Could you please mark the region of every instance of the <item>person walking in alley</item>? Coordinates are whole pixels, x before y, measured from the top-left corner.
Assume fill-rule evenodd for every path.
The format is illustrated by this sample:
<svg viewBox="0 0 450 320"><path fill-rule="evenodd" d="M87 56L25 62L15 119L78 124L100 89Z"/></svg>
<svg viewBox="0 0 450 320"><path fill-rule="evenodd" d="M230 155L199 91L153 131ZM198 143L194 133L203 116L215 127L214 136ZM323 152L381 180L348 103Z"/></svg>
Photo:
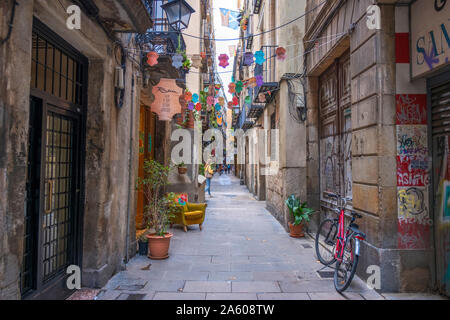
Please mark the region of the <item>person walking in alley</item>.
<svg viewBox="0 0 450 320"><path fill-rule="evenodd" d="M205 169L206 185L206 190L204 191L207 191L210 197L212 197L211 192L211 179L213 178L214 172L211 158L209 158L206 163Z"/></svg>

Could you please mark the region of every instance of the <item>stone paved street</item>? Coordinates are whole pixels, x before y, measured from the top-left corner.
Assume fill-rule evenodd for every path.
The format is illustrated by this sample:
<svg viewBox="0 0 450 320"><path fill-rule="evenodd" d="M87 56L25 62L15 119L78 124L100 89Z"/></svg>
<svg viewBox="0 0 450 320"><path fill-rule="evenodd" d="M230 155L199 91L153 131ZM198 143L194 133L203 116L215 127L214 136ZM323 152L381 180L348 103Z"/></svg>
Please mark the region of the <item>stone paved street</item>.
<svg viewBox="0 0 450 320"><path fill-rule="evenodd" d="M146 257L138 256L131 260L126 270L115 275L99 293L96 299L152 299L201 300L205 299L260 300L359 299L384 299L379 294L367 288L364 282L356 278L343 296L335 291L332 278L321 279L316 271L322 269L322 265L314 258L314 243L310 238L298 239L291 238L279 223L265 208L265 203L257 201L250 195L245 186L241 186L235 177L215 175L212 184L213 199L207 196L208 206L203 232L196 226L189 227L188 233L183 232L182 226L174 226L169 259L162 261L151 260Z"/></svg>

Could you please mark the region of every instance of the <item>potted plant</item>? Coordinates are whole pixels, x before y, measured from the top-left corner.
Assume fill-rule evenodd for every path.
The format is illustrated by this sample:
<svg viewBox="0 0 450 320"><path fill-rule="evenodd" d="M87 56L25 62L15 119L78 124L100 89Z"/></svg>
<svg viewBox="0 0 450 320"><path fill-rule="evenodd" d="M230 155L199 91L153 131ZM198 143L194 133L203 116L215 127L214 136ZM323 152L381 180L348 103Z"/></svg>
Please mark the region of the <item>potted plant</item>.
<svg viewBox="0 0 450 320"><path fill-rule="evenodd" d="M180 162L182 163L176 164L177 170L178 168L178 173L182 175L182 174L186 174L187 172L187 168L184 162Z"/></svg>
<svg viewBox="0 0 450 320"><path fill-rule="evenodd" d="M148 257L152 259L165 259L169 257L168 253L171 239L173 235L167 231L169 225L177 209L175 202L175 196L173 193L165 194L164 190L168 183L168 179L170 168L159 163L153 160L146 160L144 163L144 178L139 178L137 182L138 188L142 188L147 204L144 208L144 221L150 230L152 228L153 233L147 234L149 252Z"/></svg>
<svg viewBox="0 0 450 320"><path fill-rule="evenodd" d="M145 256L148 255L148 238L147 238L145 233L139 237L138 240L138 251L139 255Z"/></svg>
<svg viewBox="0 0 450 320"><path fill-rule="evenodd" d="M310 222L310 216L314 213L313 209L307 207L307 203L305 202L302 203L295 195L291 195L285 202L294 220L293 222L289 222L290 236L296 238L304 237L303 226L304 228L305 222Z"/></svg>

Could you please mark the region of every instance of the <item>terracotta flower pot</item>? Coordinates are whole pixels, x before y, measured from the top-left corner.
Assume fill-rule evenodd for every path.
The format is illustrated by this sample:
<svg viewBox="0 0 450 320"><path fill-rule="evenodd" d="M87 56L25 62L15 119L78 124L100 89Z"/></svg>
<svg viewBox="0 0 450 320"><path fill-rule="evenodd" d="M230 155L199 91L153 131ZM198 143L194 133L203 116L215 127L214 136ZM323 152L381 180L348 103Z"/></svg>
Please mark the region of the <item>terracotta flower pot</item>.
<svg viewBox="0 0 450 320"><path fill-rule="evenodd" d="M295 238L299 238L304 237L303 226L305 225L302 223L296 226L289 222L290 234L291 237Z"/></svg>
<svg viewBox="0 0 450 320"><path fill-rule="evenodd" d="M178 167L178 173L181 174L186 174L187 172L187 167Z"/></svg>
<svg viewBox="0 0 450 320"><path fill-rule="evenodd" d="M168 253L170 244L170 241L173 235L173 234L169 233L165 233L164 237L156 235L157 234L151 234L147 235L148 240L148 256L150 259L157 260L167 259L169 257Z"/></svg>

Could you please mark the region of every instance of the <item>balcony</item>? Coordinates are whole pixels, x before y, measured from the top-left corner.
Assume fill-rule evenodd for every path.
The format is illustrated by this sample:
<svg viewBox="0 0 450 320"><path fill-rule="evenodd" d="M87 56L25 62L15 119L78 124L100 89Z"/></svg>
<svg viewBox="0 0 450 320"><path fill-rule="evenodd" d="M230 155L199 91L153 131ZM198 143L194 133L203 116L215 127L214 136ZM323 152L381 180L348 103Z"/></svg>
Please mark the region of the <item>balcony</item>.
<svg viewBox="0 0 450 320"><path fill-rule="evenodd" d="M149 29L144 33L136 35L136 43L142 46L145 52L153 51L157 52L160 56L169 55L176 53L178 47L182 50L186 50L186 45L182 35L174 29L170 27L164 11L161 6L169 1L166 0L144 0L144 4L152 19L153 23L153 27Z"/></svg>
<svg viewBox="0 0 450 320"><path fill-rule="evenodd" d="M263 112L264 110L264 105L260 105L253 104L249 106L248 105L247 114L247 118L250 119L258 119Z"/></svg>

